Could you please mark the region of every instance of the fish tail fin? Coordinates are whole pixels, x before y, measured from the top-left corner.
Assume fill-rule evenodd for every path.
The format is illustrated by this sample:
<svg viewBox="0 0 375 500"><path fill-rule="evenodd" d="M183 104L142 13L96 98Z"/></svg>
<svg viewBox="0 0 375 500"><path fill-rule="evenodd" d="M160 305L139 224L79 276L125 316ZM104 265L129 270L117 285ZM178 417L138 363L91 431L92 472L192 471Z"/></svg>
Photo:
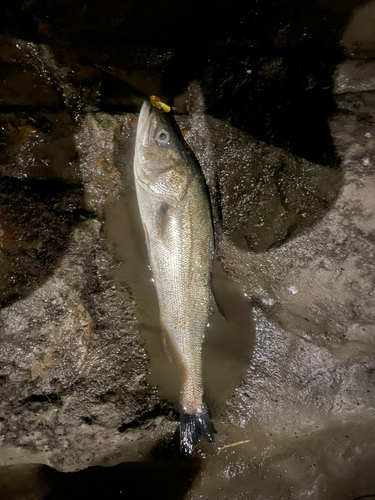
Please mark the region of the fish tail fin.
<svg viewBox="0 0 375 500"><path fill-rule="evenodd" d="M212 422L210 414L205 404L202 404L202 410L198 410L194 413L187 413L185 410L181 409L180 414L180 449L183 454L191 454L201 437L206 439L210 443L214 443L214 433L216 432Z"/></svg>

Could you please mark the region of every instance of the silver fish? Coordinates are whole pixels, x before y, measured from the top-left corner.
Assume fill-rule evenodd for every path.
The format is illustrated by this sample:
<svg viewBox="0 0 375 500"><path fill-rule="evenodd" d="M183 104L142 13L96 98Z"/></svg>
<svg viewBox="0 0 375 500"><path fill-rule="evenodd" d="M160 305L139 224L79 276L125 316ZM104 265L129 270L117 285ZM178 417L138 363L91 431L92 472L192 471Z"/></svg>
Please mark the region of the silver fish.
<svg viewBox="0 0 375 500"><path fill-rule="evenodd" d="M157 293L160 312L160 320L167 345L171 346L182 370L182 387L180 405L180 442L182 451L190 453L201 437L212 443L214 430L207 408L203 402L202 369L202 345L212 302L210 279L214 244L210 206L204 185L197 166L185 150L170 124L161 112L144 102L139 117L137 129L134 162L135 181L138 203L147 243L149 258Z"/></svg>

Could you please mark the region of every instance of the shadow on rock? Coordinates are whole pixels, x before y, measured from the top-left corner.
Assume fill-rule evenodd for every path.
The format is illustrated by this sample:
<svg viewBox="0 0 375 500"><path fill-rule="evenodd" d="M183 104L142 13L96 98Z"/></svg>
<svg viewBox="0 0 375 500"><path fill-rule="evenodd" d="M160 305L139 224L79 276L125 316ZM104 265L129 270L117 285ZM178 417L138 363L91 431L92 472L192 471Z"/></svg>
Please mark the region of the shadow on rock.
<svg viewBox="0 0 375 500"><path fill-rule="evenodd" d="M253 137L283 149L315 163L332 166L338 163L328 124L329 117L335 112L335 102L332 94L334 70L343 57L339 44L354 9L366 1L350 0L341 5L337 2L325 2L285 0L276 3L271 0L262 2L231 2L229 17L227 2L215 3L215 10L207 12L203 6L194 21L194 35L187 44L185 38L179 41L175 53L163 73L164 94L170 96L176 96L183 92L193 78L198 79L204 91L207 112L216 118L227 121Z"/></svg>
<svg viewBox="0 0 375 500"><path fill-rule="evenodd" d="M327 165L336 164L337 160L328 125L328 119L336 109L332 95L332 73L343 56L339 44L354 9L367 2L363 0L329 1L267 0L262 2L234 0L230 5L222 0L216 2L214 10L209 2L200 2L198 9L194 4L180 5L178 10L170 0L161 6L150 1L140 3L134 0L125 3L115 0L103 10L103 2L92 3L88 6L82 1L69 5L61 1L53 3L42 0L38 2L6 2L6 15L0 23L0 31L28 40L49 45L58 52L65 51L65 57L75 66L79 58L87 72L95 68L101 68L144 94L161 94L170 101L183 92L191 80L198 79L203 86L208 113L217 118L225 120L252 136L316 163ZM127 109L127 98L123 88L104 79L104 108L117 111Z"/></svg>
<svg viewBox="0 0 375 500"><path fill-rule="evenodd" d="M172 440L167 443L162 442L154 448L150 454L148 462L126 462L110 468L100 467L94 467L74 473L60 473L48 468L45 469L46 482L50 484L51 490L50 494L46 496L44 500L82 500L87 498L91 500L107 498L112 500L119 499L145 499L176 500L183 499L190 488L195 477L200 469L200 458L186 458L179 456L176 452L178 445Z"/></svg>
<svg viewBox="0 0 375 500"><path fill-rule="evenodd" d="M335 112L333 90L333 72L343 56L339 44L354 9L366 2L358 0L318 2L311 0L302 3L295 0L252 2L246 3L236 0L228 7L227 2L218 1L213 10L210 4L202 2L197 10L193 5L185 5L177 11L169 1L163 7L147 1L141 5L133 0L124 4L116 0L104 14L101 1L87 7L84 2L61 8L61 1L54 4L44 0L25 4L17 2L7 5L7 29L0 24L0 30L15 36L49 45L54 52L63 54L72 70L59 87L60 96L71 95L69 102L77 100L79 95L94 94L86 101L112 113L137 110L143 98L151 94L161 95L170 103L184 91L192 80L197 79L202 87L207 113L225 125L227 121L244 136L237 139L215 126L210 130L213 154L211 160L217 165L212 173L210 191L213 206L217 206L216 233L221 223L223 231L230 241L242 249L260 252L281 244L319 221L334 203L342 184L342 175L329 127L329 119ZM34 60L50 69L49 74L60 74L47 56L38 51ZM190 140L194 152L204 170L204 162ZM247 145L243 143L253 137L258 142ZM83 96L79 109L85 109ZM186 29L180 29L182 20Z"/></svg>
<svg viewBox="0 0 375 500"><path fill-rule="evenodd" d="M79 220L85 218L90 214L81 208L82 188L75 186L70 186L60 181L25 181L9 177L1 177L0 182L0 258L2 263L0 277L0 306L5 306L20 298L24 297L40 285L53 271L69 242L71 227Z"/></svg>

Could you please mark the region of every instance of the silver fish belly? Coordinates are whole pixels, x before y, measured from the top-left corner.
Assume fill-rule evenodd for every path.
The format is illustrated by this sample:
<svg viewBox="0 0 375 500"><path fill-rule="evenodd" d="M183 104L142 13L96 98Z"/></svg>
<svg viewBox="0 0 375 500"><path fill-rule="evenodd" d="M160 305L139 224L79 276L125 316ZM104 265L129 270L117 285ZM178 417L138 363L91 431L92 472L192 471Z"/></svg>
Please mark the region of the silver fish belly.
<svg viewBox="0 0 375 500"><path fill-rule="evenodd" d="M160 312L160 321L164 332L182 369L182 381L180 423L180 435L181 449L189 454L202 436L213 443L213 428L207 409L202 400L203 395L201 354L204 336L210 312L211 298L210 279L213 249L213 236L211 214L208 198L197 166L185 150L171 126L162 113L151 107L148 102L144 102L140 113L137 130L134 161L134 173L138 204L146 238L150 263L155 282Z"/></svg>

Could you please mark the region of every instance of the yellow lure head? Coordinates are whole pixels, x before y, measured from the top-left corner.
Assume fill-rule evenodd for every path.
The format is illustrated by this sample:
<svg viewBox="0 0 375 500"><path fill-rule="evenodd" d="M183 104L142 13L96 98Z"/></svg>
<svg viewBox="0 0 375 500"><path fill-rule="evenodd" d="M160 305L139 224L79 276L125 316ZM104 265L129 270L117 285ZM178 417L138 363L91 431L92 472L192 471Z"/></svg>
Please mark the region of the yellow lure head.
<svg viewBox="0 0 375 500"><path fill-rule="evenodd" d="M150 95L150 101L151 105L164 112L168 113L171 111L171 107L164 103L156 96L152 95L151 97Z"/></svg>

